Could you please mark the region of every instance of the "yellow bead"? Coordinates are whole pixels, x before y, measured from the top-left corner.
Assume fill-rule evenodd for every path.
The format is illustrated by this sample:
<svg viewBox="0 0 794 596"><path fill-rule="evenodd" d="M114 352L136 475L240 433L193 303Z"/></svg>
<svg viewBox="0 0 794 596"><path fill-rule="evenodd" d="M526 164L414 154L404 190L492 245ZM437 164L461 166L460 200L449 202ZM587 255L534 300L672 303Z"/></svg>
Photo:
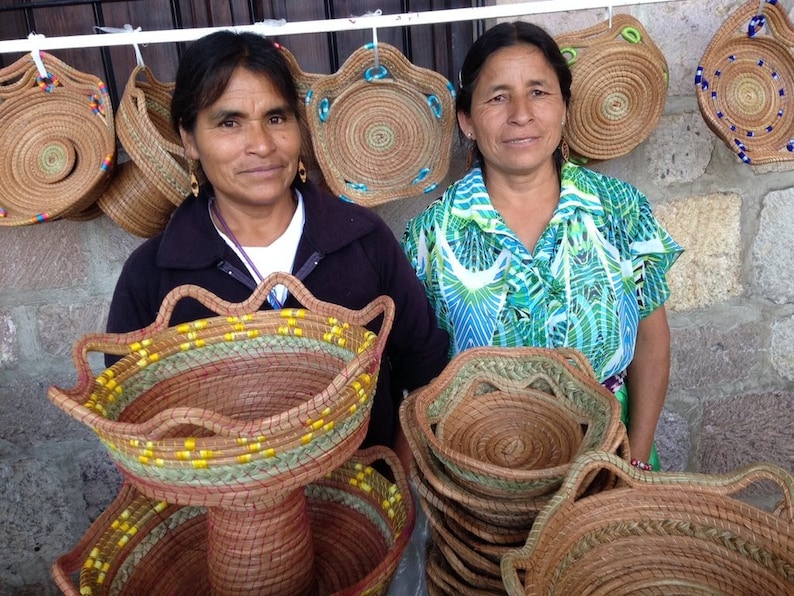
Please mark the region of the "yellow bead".
<svg viewBox="0 0 794 596"><path fill-rule="evenodd" d="M191 458L191 452L189 451L178 451L174 454L178 460L190 460Z"/></svg>
<svg viewBox="0 0 794 596"><path fill-rule="evenodd" d="M305 445L312 441L314 437L313 433L308 433L301 437L301 443Z"/></svg>
<svg viewBox="0 0 794 596"><path fill-rule="evenodd" d="M154 508L155 512L160 513L165 510L168 506L168 503L165 501L161 501L156 504L155 504Z"/></svg>
<svg viewBox="0 0 794 596"><path fill-rule="evenodd" d="M274 457L276 454L276 452L274 448L268 448L263 452L263 456L266 458Z"/></svg>
<svg viewBox="0 0 794 596"><path fill-rule="evenodd" d="M190 331L190 326L186 324L182 324L177 327L177 332L181 334L182 334L186 333Z"/></svg>
<svg viewBox="0 0 794 596"><path fill-rule="evenodd" d="M237 461L240 463L246 464L251 462L253 458L252 459L252 455L248 454L244 454L237 457Z"/></svg>
<svg viewBox="0 0 794 596"><path fill-rule="evenodd" d="M203 339L198 339L195 341L195 345L197 348L201 348L205 346L206 345L206 341Z"/></svg>
<svg viewBox="0 0 794 596"><path fill-rule="evenodd" d="M195 448L196 442L195 438L191 437L189 437L184 440L184 447L189 450L194 450Z"/></svg>
<svg viewBox="0 0 794 596"><path fill-rule="evenodd" d="M206 469L208 468L208 464L206 460L194 460L192 463L193 467L197 469Z"/></svg>

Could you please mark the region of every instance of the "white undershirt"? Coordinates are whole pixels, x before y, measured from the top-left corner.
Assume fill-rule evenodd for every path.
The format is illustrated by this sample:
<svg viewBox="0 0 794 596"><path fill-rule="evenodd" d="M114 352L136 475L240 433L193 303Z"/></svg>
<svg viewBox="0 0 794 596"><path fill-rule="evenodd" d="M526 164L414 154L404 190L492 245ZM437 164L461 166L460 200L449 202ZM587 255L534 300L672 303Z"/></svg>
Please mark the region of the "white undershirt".
<svg viewBox="0 0 794 596"><path fill-rule="evenodd" d="M255 271L251 268L244 255L235 245L233 241L215 225L217 231L227 244L232 248L249 271L258 285L263 278L274 272L282 272L291 273L300 239L302 235L305 219L305 211L303 199L301 193L295 189L297 200L297 206L290 222L284 233L268 246L243 247L244 252L253 263L258 271L264 277L260 278ZM287 290L285 286L279 285L274 288L278 302L283 304L286 298Z"/></svg>

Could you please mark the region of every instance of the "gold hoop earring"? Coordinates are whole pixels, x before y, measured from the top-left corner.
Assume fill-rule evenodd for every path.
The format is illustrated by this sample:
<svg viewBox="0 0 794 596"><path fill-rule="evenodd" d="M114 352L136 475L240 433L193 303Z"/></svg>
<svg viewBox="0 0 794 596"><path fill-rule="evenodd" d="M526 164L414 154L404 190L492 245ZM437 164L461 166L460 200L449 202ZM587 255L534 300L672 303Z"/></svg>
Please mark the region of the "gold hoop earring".
<svg viewBox="0 0 794 596"><path fill-rule="evenodd" d="M194 162L190 161L189 165L190 183L191 194L195 197L198 197L199 193L199 183L196 175Z"/></svg>
<svg viewBox="0 0 794 596"><path fill-rule="evenodd" d="M570 157L570 150L569 146L565 140L561 138L560 147L561 155L564 162L568 162Z"/></svg>
<svg viewBox="0 0 794 596"><path fill-rule="evenodd" d="M307 172L304 164L301 158L299 160L297 169L297 173L302 183L306 183L307 177Z"/></svg>

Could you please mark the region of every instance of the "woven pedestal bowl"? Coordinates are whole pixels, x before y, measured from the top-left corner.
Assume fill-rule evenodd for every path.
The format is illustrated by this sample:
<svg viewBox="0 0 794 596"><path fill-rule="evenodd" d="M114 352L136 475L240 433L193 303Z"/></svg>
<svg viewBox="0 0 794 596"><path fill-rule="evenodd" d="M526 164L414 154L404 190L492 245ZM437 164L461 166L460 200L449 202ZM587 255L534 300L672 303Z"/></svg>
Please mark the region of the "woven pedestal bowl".
<svg viewBox="0 0 794 596"><path fill-rule="evenodd" d="M572 467L564 485L536 521L524 547L506 554L502 560L503 579L509 595L627 594L794 594L794 476L779 467L763 464L752 465L731 475L713 476L700 474L644 473L611 454L595 452L581 456ZM774 512L765 511L735 498L742 489L759 482L774 482L784 496ZM615 488L582 496L588 478L604 469L620 478ZM523 582L519 580L518 571L526 573Z"/></svg>
<svg viewBox="0 0 794 596"><path fill-rule="evenodd" d="M381 43L367 45L354 51L337 72L313 83L306 97L306 113L318 163L332 192L348 200L371 207L385 202L432 192L446 176L450 163L455 122L453 87L443 76L431 70L414 66L392 45Z"/></svg>
<svg viewBox="0 0 794 596"><path fill-rule="evenodd" d="M42 79L30 54L0 70L0 144L3 148L0 158L0 227L33 224L71 215L78 216L92 206L111 179L116 157L116 143L112 106L105 84L95 76L77 71L46 52L41 52L41 58L49 77Z"/></svg>
<svg viewBox="0 0 794 596"><path fill-rule="evenodd" d="M587 29L558 36L556 40L572 70L571 103L563 135L572 153L588 159L605 160L625 155L646 139L656 128L664 112L669 80L669 70L664 56L638 21L629 15L614 15L610 23L604 22Z"/></svg>
<svg viewBox="0 0 794 596"><path fill-rule="evenodd" d="M759 1L749 1L737 9L718 30L709 43L698 67L695 79L695 91L702 116L712 131L745 163L758 164L792 160L794 156L794 109L790 98L794 90L794 29L785 7L774 0L762 3L759 13Z"/></svg>
<svg viewBox="0 0 794 596"><path fill-rule="evenodd" d="M620 419L620 406L614 395L601 385L587 368L582 368L579 359L570 359L572 351L535 348L474 348L459 354L433 382L418 391L413 402L418 432L430 451L459 484L485 497L524 500L552 493L559 487L574 456L589 450L617 451L624 445L626 434Z"/></svg>
<svg viewBox="0 0 794 596"><path fill-rule="evenodd" d="M230 304L193 285L176 288L165 298L155 322L145 329L125 334L93 334L78 341L74 349L79 385L67 391L51 386L48 397L59 407L93 429L130 482L146 497L174 504L207 507L210 575L214 593L245 593L229 588L240 573L271 593L301 593L312 578L308 525L295 524L307 507L301 488L344 463L365 437L382 352L394 315L393 301L384 295L357 312L317 300L291 275L276 274L268 277L245 303ZM264 537L278 518L290 527L290 542L265 542L253 556L228 544L243 528ZM189 296L220 315L174 327L166 327L179 300ZM277 284L283 284L306 309L257 310ZM97 377L90 372L88 353L127 354ZM378 337L363 326L382 315L383 321ZM288 568L297 574L277 587L273 584ZM283 540L286 532L273 535Z"/></svg>
<svg viewBox="0 0 794 596"><path fill-rule="evenodd" d="M153 236L164 228L170 215L190 192L190 175L188 162L178 134L173 130L170 114L170 105L174 84L159 81L146 66L135 66L126 84L116 115L116 129L119 140L130 158L125 164L120 176L98 200L99 207L118 225L130 233L143 237Z"/></svg>
<svg viewBox="0 0 794 596"><path fill-rule="evenodd" d="M410 489L396 456L387 449L378 447L359 452L328 475L306 486L302 494L308 503L304 514L295 521L309 526L314 560L311 593L321 595L381 594L385 592L412 532L415 518ZM208 520L206 508L191 506L178 506L148 499L126 483L116 500L91 527L71 552L58 558L53 565L53 574L59 588L67 595L144 594L194 595L208 593L211 588L208 576ZM273 524L270 535L249 535L244 527L229 541L254 555L256 545L269 539L278 531L290 533L289 526ZM247 585L245 573L236 576L237 592L268 593L281 591L276 587ZM385 460L396 479L394 484L370 466L377 460Z"/></svg>

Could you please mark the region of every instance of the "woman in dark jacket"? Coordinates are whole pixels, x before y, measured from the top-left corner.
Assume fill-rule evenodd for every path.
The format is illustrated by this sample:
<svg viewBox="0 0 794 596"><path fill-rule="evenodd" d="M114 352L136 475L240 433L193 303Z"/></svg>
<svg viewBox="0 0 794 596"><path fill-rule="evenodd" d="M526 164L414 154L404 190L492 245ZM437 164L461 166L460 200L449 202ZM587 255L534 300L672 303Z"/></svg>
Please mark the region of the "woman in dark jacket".
<svg viewBox="0 0 794 596"><path fill-rule="evenodd" d="M404 391L424 385L440 372L447 362L448 335L440 330L423 290L390 229L373 211L341 201L306 181L301 156L301 128L297 89L285 58L276 44L256 34L221 31L195 41L181 57L170 113L189 159L199 162L207 180L175 210L165 230L139 247L125 264L115 290L107 330L118 334L152 324L162 301L171 289L184 284L196 284L232 303L247 299L260 281L269 274L280 270L295 275L317 299L359 310L381 294L393 298L397 315L386 346L365 445L377 444L395 446L399 428L395 413ZM173 325L214 315L194 300L180 301L169 324ZM262 308L296 307L300 304L279 285Z"/></svg>

